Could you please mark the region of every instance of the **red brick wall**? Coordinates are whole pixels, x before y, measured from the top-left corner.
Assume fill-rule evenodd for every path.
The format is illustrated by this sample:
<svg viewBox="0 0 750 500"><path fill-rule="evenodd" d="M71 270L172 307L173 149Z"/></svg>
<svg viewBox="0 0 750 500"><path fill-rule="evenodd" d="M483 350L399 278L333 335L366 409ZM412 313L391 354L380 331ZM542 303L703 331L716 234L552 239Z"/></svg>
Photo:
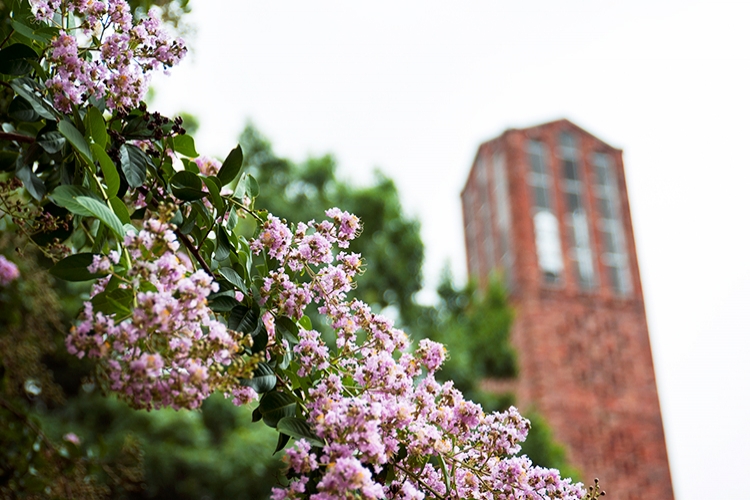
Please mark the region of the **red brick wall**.
<svg viewBox="0 0 750 500"><path fill-rule="evenodd" d="M548 419L558 439L566 445L571 462L585 472L587 481L599 476L608 498L621 499L672 499L673 495L645 316L642 304L634 301L604 300L594 297L570 298L544 292L537 299L515 300L518 315L511 335L519 356L520 376L516 389L520 408L536 408Z"/></svg>
<svg viewBox="0 0 750 500"><path fill-rule="evenodd" d="M510 245L514 252L512 298L518 313L511 337L519 356L520 376L516 384L519 406L538 409L550 422L558 439L566 445L572 463L583 471L588 481L598 476L610 499L671 500L673 494L652 360L623 168L621 151L606 144L565 119L523 130L510 130L480 147L475 164L461 199L474 201L464 207L465 224L474 223L476 238L467 238L467 256L478 255L469 271L482 279L497 270L498 256L486 256L481 236L489 232L499 239L502 233L497 225L497 200L493 198L491 184L498 181L490 174L484 184L477 182L478 165L491 166L494 156L501 153L505 159L512 217ZM556 153L558 136L563 129L573 133L578 140L581 174L586 187L584 194L598 286L590 292L579 292L569 254L569 240L563 218L565 201L560 191L561 165ZM544 284L537 264L531 194L527 181L526 143L528 139L541 140L547 145L549 166L554 180L554 202L557 212L565 266L562 283L552 286ZM610 288L601 257L602 242L597 226L597 207L593 191L593 168L590 161L593 151L606 152L613 159L618 186L621 216L632 291L623 296ZM483 227L476 203L480 189L490 190L493 227Z"/></svg>

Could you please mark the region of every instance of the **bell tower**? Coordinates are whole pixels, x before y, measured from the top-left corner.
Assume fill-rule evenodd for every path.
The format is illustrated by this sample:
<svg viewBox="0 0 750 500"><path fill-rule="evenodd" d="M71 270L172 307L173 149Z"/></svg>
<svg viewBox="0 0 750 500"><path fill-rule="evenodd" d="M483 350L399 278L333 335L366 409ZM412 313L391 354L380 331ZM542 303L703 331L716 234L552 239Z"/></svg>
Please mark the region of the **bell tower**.
<svg viewBox="0 0 750 500"><path fill-rule="evenodd" d="M624 175L622 151L607 144L565 119L525 129L511 129L480 146L462 196L468 271L482 284L492 273L503 275L517 313L511 337L518 354L520 373L514 389L521 409L534 407L549 421L558 439L566 445L571 462L590 478L599 477L608 497L617 500L673 500L673 494Z"/></svg>

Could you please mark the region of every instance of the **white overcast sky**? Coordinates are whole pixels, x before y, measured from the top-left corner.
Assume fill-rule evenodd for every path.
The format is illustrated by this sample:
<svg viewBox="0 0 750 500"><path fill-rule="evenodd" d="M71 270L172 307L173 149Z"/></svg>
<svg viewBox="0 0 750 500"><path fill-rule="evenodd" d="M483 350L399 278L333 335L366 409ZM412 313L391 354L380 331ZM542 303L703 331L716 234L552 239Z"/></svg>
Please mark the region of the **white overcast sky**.
<svg viewBox="0 0 750 500"><path fill-rule="evenodd" d="M407 213L420 219L427 249L426 282L431 287L447 260L461 280L466 275L459 195L478 145L509 127L525 127L564 116L623 151L675 491L679 500L750 499L745 480L750 472L750 72L750 2L632 0L628 1L382 1L377 2L296 0L270 2L222 0L191 0L195 10L188 20L196 29L191 57L167 79L157 79L155 108L168 113L187 111L201 118L198 150L222 157L233 147L246 119L252 119L281 155L296 159L331 152L338 158L343 178L365 183L376 166L397 181Z"/></svg>

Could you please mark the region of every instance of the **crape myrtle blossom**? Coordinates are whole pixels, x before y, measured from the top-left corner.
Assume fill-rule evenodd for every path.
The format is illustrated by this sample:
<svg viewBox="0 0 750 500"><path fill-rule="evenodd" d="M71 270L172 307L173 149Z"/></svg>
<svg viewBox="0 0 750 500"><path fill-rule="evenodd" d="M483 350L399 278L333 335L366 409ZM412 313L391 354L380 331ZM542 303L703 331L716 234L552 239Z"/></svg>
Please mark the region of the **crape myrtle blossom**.
<svg viewBox="0 0 750 500"><path fill-rule="evenodd" d="M447 357L444 345L425 339L412 351L407 335L359 300L347 300L355 275L361 272L361 258L357 254L333 253L336 248L346 248L359 231L358 218L334 208L326 213L333 221L310 222L291 228L270 214L250 246L257 254L264 250L279 266L269 271L260 290L267 313L299 319L308 305L314 301L337 335L336 348L331 351L315 330L300 329L299 343L292 348L298 359L296 375L314 381L303 397L308 424L324 446L318 448L301 438L285 454L289 469L287 486L274 489L273 500L308 498L312 500L357 499L423 499L427 498L474 499L580 499L585 493L581 485L561 479L557 471L536 467L524 456L516 456L530 426L514 407L502 413L485 414L480 406L466 399L450 382L438 383L434 375ZM297 270L306 272L308 279L303 282L290 278Z"/></svg>
<svg viewBox="0 0 750 500"><path fill-rule="evenodd" d="M139 233L128 233L123 245L133 260L132 266L121 276L116 276L119 256L114 252L107 256L95 256L88 271L115 273L95 284L92 291L93 299L85 303L80 323L74 327L67 339L68 352L79 357L85 356L100 360L109 388L134 407L150 409L170 406L174 408L195 408L215 390L221 390L233 397L236 404L245 404L257 398L254 389L237 384L237 376L243 368L235 354L238 350L238 336L213 316L207 304L207 295L218 290L218 286L204 270L193 271L186 256L180 252L176 237L169 224L157 219L147 219ZM96 294L111 284L114 279L123 291L136 297L132 311L124 319L95 310Z"/></svg>
<svg viewBox="0 0 750 500"><path fill-rule="evenodd" d="M88 97L105 98L109 109L130 109L138 105L146 93L151 72L160 68L165 70L175 65L184 57L186 50L184 42L180 39L172 39L162 26L155 12L150 12L146 18L134 21L126 0L74 0L65 2L68 12L78 17L81 26L66 25L52 41L47 60L51 65L49 78L45 84L52 94L55 107L62 112L70 112L73 105L81 105ZM60 0L30 0L37 20L57 25L54 17L61 5ZM87 38L77 35L77 27Z"/></svg>

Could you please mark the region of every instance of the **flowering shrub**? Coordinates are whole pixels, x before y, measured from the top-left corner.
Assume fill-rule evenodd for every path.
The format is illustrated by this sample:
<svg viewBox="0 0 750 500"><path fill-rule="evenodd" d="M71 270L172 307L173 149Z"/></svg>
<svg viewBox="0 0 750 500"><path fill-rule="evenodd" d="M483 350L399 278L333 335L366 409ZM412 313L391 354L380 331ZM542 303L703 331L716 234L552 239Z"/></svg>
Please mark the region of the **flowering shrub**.
<svg viewBox="0 0 750 500"><path fill-rule="evenodd" d="M274 499L584 498L585 490L551 470L536 467L518 453L530 425L515 409L487 415L449 383L438 383L434 376L447 356L444 346L426 339L413 348L407 335L364 303L349 296L363 267L361 255L346 251L361 229L358 217L334 207L325 212L326 218L292 225L253 206L260 186L244 167L242 148L234 148L222 162L200 156L177 118L169 120L140 103L150 71L176 63L184 53L184 44L169 39L154 15L134 21L124 0L35 0L19 3L12 16L19 27L0 51L0 71L8 77L8 115L16 122L5 124L1 134L4 162L10 161L16 181L2 184L0 207L55 262L51 274L70 281L96 280L66 343L71 354L96 360L99 384L136 408L196 409L209 394L219 390L242 406L258 400L252 417L279 431L278 452L296 439L286 452L289 473L273 494ZM335 346L326 344L305 313L315 306L335 335ZM234 231L242 216L254 230L249 239ZM12 209L26 204L34 204L35 210Z"/></svg>

